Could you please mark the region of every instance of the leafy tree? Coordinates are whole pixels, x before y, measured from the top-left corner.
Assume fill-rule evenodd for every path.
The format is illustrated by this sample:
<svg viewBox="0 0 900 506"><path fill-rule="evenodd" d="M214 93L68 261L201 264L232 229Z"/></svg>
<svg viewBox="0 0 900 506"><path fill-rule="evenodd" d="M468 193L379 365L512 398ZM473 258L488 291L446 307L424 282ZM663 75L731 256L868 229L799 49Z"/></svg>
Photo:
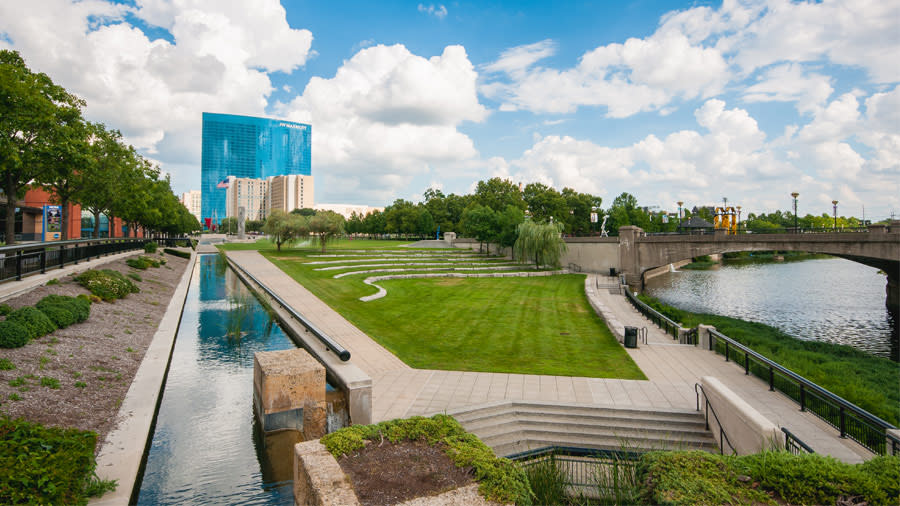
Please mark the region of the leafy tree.
<svg viewBox="0 0 900 506"><path fill-rule="evenodd" d="M303 236L308 234L310 230L309 223L309 218L295 214L291 215L281 210L273 210L271 214L267 217L263 230L276 245L277 252L280 250L282 244L290 244Z"/></svg>
<svg viewBox="0 0 900 506"><path fill-rule="evenodd" d="M462 215L465 210L473 200L472 196L466 195L462 196L451 194L445 198L447 213L446 222L442 222L442 230L447 231L462 231L461 227Z"/></svg>
<svg viewBox="0 0 900 506"><path fill-rule="evenodd" d="M521 223L524 222L525 216L522 210L512 205L508 205L505 211L497 215L498 227L497 235L494 239L501 248L513 247L518 237L518 228Z"/></svg>
<svg viewBox="0 0 900 506"><path fill-rule="evenodd" d="M134 176L130 172L143 170L143 164L132 146L125 146L122 140L121 133L115 130L108 130L102 125L96 124L89 150L89 161L82 167L83 179L77 195L78 202L94 216L94 237L99 238L100 214L110 214L111 209L127 190L127 182Z"/></svg>
<svg viewBox="0 0 900 506"><path fill-rule="evenodd" d="M364 230L365 233L370 235L380 235L386 233L386 221L384 213L380 211L374 211L374 212L367 214L363 220Z"/></svg>
<svg viewBox="0 0 900 506"><path fill-rule="evenodd" d="M326 252L326 244L336 239L344 232L344 217L341 215L332 211L319 211L316 215L310 218L308 222L309 232L315 236L321 247L322 254Z"/></svg>
<svg viewBox="0 0 900 506"><path fill-rule="evenodd" d="M422 236L430 236L434 234L436 229L436 225L430 212L423 207L418 207L417 210L418 215L417 220L417 226L416 233Z"/></svg>
<svg viewBox="0 0 900 506"><path fill-rule="evenodd" d="M586 234L591 232L592 228L591 217L591 213L597 210L599 219L602 220L600 209L602 202L602 198L585 193L580 193L570 188L564 188L561 193L562 198L566 200L566 205L569 211L566 222L566 232L573 234Z"/></svg>
<svg viewBox="0 0 900 506"><path fill-rule="evenodd" d="M498 232L498 220L497 213L489 207L481 205L476 203L471 205L464 211L461 222L462 232L468 236L473 237L479 241L479 251L483 251L483 244L490 241L496 237Z"/></svg>
<svg viewBox="0 0 900 506"><path fill-rule="evenodd" d="M418 212L415 205L412 202L401 199L397 199L394 203L386 208L384 212L385 224L385 232L390 233L406 235L417 233L418 217Z"/></svg>
<svg viewBox="0 0 900 506"><path fill-rule="evenodd" d="M484 181L478 181L473 199L475 203L488 207L497 212L503 212L507 205L512 205L520 209L525 210L527 205L523 198L518 186L510 181L497 177Z"/></svg>
<svg viewBox="0 0 900 506"><path fill-rule="evenodd" d="M248 232L258 232L262 231L263 227L265 224L265 220L247 220L245 223L245 230Z"/></svg>
<svg viewBox="0 0 900 506"><path fill-rule="evenodd" d="M84 122L78 121L73 123L67 128L58 129L53 132L53 143L58 147L46 160L48 170L38 183L43 183L41 186L49 191L55 203L60 204L61 218L61 240L68 240L71 218L68 205L75 200L82 183L81 173L76 169L87 163L88 139L92 127Z"/></svg>
<svg viewBox="0 0 900 506"><path fill-rule="evenodd" d="M566 245L561 236L563 225L559 223L540 223L533 220L526 220L518 226L518 237L513 248L513 255L515 259L527 262L533 260L536 267L544 266L559 267L562 255L567 249Z"/></svg>
<svg viewBox="0 0 900 506"><path fill-rule="evenodd" d="M236 233L238 230L238 221L236 217L226 217L221 220L220 225L220 231L224 231L227 233Z"/></svg>
<svg viewBox="0 0 900 506"><path fill-rule="evenodd" d="M66 142L74 138L62 130L75 127L81 122L81 108L84 102L57 85L45 74L31 72L17 51L0 50L0 182L6 197L6 220L5 241L9 244L15 243L15 211L17 200L23 195L25 186L33 180L43 181L53 165L52 160L68 156L73 148Z"/></svg>
<svg viewBox="0 0 900 506"><path fill-rule="evenodd" d="M309 217L317 215L317 211L311 208L300 208L298 209L294 209L289 213L293 214Z"/></svg>
<svg viewBox="0 0 900 506"><path fill-rule="evenodd" d="M523 197L533 220L540 222L549 222L552 216L556 222L564 222L568 217L568 208L566 200L558 191L541 183L530 183L524 187Z"/></svg>
<svg viewBox="0 0 900 506"><path fill-rule="evenodd" d="M608 212L610 218L608 226L610 231L613 235L617 235L620 227L628 225L634 225L648 231L650 224L650 217L642 209L638 207L637 199L631 194L625 192L614 199L613 203Z"/></svg>

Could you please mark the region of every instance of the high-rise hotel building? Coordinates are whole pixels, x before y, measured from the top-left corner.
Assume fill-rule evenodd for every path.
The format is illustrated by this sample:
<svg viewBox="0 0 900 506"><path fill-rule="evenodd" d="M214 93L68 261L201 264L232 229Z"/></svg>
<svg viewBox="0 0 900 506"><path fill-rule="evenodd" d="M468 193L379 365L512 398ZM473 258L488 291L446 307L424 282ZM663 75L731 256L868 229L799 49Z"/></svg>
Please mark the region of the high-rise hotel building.
<svg viewBox="0 0 900 506"><path fill-rule="evenodd" d="M201 203L202 225L209 219L211 223L217 223L230 214L226 208L228 180L229 176L239 179L267 179L273 176L297 175L311 176L311 125L256 117L209 113L204 112L202 116ZM253 188L252 193L257 194L260 188Z"/></svg>

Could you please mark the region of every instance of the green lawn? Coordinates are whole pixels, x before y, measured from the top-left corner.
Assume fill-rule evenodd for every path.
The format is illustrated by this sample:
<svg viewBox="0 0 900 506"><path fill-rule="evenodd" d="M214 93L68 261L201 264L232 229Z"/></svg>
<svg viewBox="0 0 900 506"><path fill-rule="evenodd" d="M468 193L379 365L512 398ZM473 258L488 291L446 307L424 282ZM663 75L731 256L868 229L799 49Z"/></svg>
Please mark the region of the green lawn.
<svg viewBox="0 0 900 506"><path fill-rule="evenodd" d="M255 244L266 257L345 317L412 367L451 370L640 379L645 377L589 305L584 292L584 275L571 275L531 278L460 279L456 278L390 280L379 282L388 292L387 297L369 302L358 301L359 297L375 293L376 289L362 283L363 274L333 280L334 271L316 271L304 262L325 259L305 258L319 252L312 248L275 250L267 243ZM342 242L328 249L385 249L399 246L397 241L357 241Z"/></svg>

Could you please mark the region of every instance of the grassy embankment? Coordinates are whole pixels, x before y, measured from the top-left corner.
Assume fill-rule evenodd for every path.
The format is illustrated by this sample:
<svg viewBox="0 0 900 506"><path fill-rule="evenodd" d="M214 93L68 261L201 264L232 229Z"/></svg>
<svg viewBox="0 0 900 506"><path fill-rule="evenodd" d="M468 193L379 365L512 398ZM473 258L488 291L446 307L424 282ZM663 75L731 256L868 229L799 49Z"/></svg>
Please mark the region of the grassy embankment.
<svg viewBox="0 0 900 506"><path fill-rule="evenodd" d="M900 364L885 358L877 357L849 346L797 339L771 326L718 315L692 313L666 305L651 297L640 295L641 300L689 329L702 323L715 326L717 330L813 382L895 425L900 421Z"/></svg>
<svg viewBox="0 0 900 506"><path fill-rule="evenodd" d="M363 303L359 298L374 293L375 289L361 282L365 275L333 279L334 271L314 271L307 256L320 253L315 247L275 250L268 242L255 244L225 245L225 249L256 249L368 335L412 367L432 369L633 379L646 379L643 374L614 338L602 320L594 313L584 294L584 275L567 275L533 278L462 279L458 278L402 279L378 282L388 291L387 297ZM330 254L345 249L376 249L397 248L401 252L410 250L399 247L400 241L340 241L327 249Z"/></svg>

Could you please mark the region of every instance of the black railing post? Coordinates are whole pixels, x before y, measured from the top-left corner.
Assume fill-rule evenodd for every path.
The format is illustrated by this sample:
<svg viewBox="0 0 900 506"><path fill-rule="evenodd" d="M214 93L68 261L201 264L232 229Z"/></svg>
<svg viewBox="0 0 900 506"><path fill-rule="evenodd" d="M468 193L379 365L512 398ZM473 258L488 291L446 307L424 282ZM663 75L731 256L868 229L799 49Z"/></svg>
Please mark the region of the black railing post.
<svg viewBox="0 0 900 506"><path fill-rule="evenodd" d="M840 406L839 415L839 421L840 437L845 439L846 435L846 425L845 408L842 406Z"/></svg>
<svg viewBox="0 0 900 506"><path fill-rule="evenodd" d="M806 394L805 387L803 383L800 383L800 411L805 411L806 409Z"/></svg>
<svg viewBox="0 0 900 506"><path fill-rule="evenodd" d="M40 270L41 274L47 273L46 272L46 260L47 252L46 248L45 248L41 250L40 255Z"/></svg>
<svg viewBox="0 0 900 506"><path fill-rule="evenodd" d="M745 370L745 375L749 375L749 354L745 352L745 358L744 362Z"/></svg>
<svg viewBox="0 0 900 506"><path fill-rule="evenodd" d="M729 360L729 343L726 339L725 344L725 354L726 362L730 361Z"/></svg>
<svg viewBox="0 0 900 506"><path fill-rule="evenodd" d="M770 365L769 370L769 391L774 391L774 370Z"/></svg>
<svg viewBox="0 0 900 506"><path fill-rule="evenodd" d="M22 250L18 250L16 253L16 280L19 281L22 279Z"/></svg>
<svg viewBox="0 0 900 506"><path fill-rule="evenodd" d="M64 267L65 263L65 255L66 249L64 245L60 245L59 254L59 268L61 269Z"/></svg>

